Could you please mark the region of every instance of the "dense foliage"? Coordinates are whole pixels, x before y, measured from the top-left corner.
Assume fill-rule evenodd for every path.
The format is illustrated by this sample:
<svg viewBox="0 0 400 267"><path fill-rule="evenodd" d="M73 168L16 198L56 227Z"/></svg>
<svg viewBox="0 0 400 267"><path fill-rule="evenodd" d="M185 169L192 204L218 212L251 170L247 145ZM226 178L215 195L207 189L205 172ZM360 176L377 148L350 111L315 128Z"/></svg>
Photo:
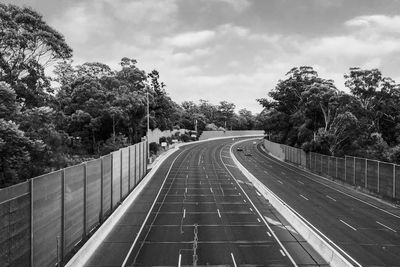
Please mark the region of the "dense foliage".
<svg viewBox="0 0 400 267"><path fill-rule="evenodd" d="M136 60L124 57L120 63L120 69L114 70L100 62L89 62L76 66L72 64L72 51L61 34L46 24L41 15L29 8L0 4L0 187L7 186L29 178L108 153L122 147L138 142L146 135L147 121L147 98L150 112L149 120L151 129L170 130L174 128L184 128L192 130L217 129L223 127L231 129L250 129L256 127L256 119L248 110L242 110L236 115L234 111L235 105L224 101L217 106L201 100L199 105L192 102L185 102L180 105L171 100L165 90L165 84L159 81L159 73L155 70L148 73L138 68ZM50 78L46 73L50 71L50 66L54 73ZM190 136L183 135L182 140L191 140Z"/></svg>
<svg viewBox="0 0 400 267"><path fill-rule="evenodd" d="M320 78L314 68L305 66L291 69L269 94L269 98L257 99L265 109L260 115L263 122L263 127L270 136L271 140L302 148L306 151L313 151L336 156L351 155L372 158L400 163L400 86L394 82L391 78L383 77L381 72L377 69L368 70L357 68L351 68L345 76L345 85L349 90L348 94L337 89L331 80Z"/></svg>

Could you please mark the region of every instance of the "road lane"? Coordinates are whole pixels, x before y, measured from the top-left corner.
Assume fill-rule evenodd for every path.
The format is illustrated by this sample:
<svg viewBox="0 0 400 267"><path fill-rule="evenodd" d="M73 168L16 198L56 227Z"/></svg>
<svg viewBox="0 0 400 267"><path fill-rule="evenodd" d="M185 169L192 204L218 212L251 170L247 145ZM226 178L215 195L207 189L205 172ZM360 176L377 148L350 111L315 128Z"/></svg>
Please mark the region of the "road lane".
<svg viewBox="0 0 400 267"><path fill-rule="evenodd" d="M185 149L172 166L153 208L138 239L126 259L126 266L149 265L175 266L194 265L208 265L237 266L245 264L254 265L271 265L290 266L294 265L279 243L271 233L270 229L265 225L253 206L228 171L219 155L222 149L233 141L213 141L205 143L201 146L195 146Z"/></svg>
<svg viewBox="0 0 400 267"><path fill-rule="evenodd" d="M258 179L262 182L291 207L337 244L341 248L347 252L360 263L365 266L400 266L400 217L380 208L376 208L347 194L342 193L332 186L327 186L314 180L322 179L294 167L289 166L266 154L249 141L244 144L239 144L247 151L251 151L252 156L245 156L243 152L235 151L234 153L242 164Z"/></svg>

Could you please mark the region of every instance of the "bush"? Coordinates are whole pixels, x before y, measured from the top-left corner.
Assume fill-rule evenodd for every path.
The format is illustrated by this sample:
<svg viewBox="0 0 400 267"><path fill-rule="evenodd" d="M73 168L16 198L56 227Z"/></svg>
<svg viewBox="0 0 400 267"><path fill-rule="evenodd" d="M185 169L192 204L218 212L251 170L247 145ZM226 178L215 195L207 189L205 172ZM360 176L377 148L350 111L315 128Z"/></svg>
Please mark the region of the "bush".
<svg viewBox="0 0 400 267"><path fill-rule="evenodd" d="M152 155L157 154L157 153L159 149L159 147L157 143L155 142L153 142L149 144L150 155Z"/></svg>
<svg viewBox="0 0 400 267"><path fill-rule="evenodd" d="M184 142L189 142L191 138L188 134L181 134L181 140Z"/></svg>

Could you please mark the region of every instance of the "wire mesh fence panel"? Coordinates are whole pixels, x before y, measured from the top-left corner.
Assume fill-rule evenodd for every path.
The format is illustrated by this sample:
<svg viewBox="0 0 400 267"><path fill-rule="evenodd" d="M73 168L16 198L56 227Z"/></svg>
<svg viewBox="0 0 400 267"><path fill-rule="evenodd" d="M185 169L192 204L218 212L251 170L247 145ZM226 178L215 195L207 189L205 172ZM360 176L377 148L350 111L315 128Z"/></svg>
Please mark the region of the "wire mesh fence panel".
<svg viewBox="0 0 400 267"><path fill-rule="evenodd" d="M374 192L378 192L378 161L371 160L367 160L367 189L368 189Z"/></svg>
<svg viewBox="0 0 400 267"><path fill-rule="evenodd" d="M58 171L37 177L32 180L32 215L33 259L33 267L53 266L57 263L60 256L62 227L61 223L62 217L62 175L61 171Z"/></svg>
<svg viewBox="0 0 400 267"><path fill-rule="evenodd" d="M391 197L393 196L393 164L389 163L379 162L379 193L384 196Z"/></svg>
<svg viewBox="0 0 400 267"><path fill-rule="evenodd" d="M344 181L345 179L345 159L341 158L337 158L337 173L336 178L341 180Z"/></svg>
<svg viewBox="0 0 400 267"><path fill-rule="evenodd" d="M322 157L321 157L322 155L315 153L315 173L321 174L322 166Z"/></svg>
<svg viewBox="0 0 400 267"><path fill-rule="evenodd" d="M86 167L86 177L87 181L86 186L86 209L87 213L86 218L86 228L88 233L99 224L101 220L101 159L97 159L87 162Z"/></svg>
<svg viewBox="0 0 400 267"><path fill-rule="evenodd" d="M311 153L311 165L312 171L316 173L317 171L317 157L316 153Z"/></svg>
<svg viewBox="0 0 400 267"><path fill-rule="evenodd" d="M112 208L115 209L121 199L121 152L119 151L115 151L117 152L112 152Z"/></svg>
<svg viewBox="0 0 400 267"><path fill-rule="evenodd" d="M64 216L64 255L68 254L81 239L84 233L84 183L85 167L82 163L81 165L73 166L65 169L64 172L65 181L64 184Z"/></svg>
<svg viewBox="0 0 400 267"><path fill-rule="evenodd" d="M130 146L129 148L130 152L129 167L129 174L130 186L130 190L131 190L136 186L135 181L135 151L134 146Z"/></svg>
<svg viewBox="0 0 400 267"><path fill-rule="evenodd" d="M395 179L394 198L400 200L400 165L395 165L395 177L394 175Z"/></svg>
<svg viewBox="0 0 400 267"><path fill-rule="evenodd" d="M28 181L2 189L0 189L0 266L30 266L30 183Z"/></svg>
<svg viewBox="0 0 400 267"><path fill-rule="evenodd" d="M334 157L328 157L328 176L336 178L335 175L336 177L336 158Z"/></svg>
<svg viewBox="0 0 400 267"><path fill-rule="evenodd" d="M121 150L121 173L122 177L121 178L122 182L121 186L122 192L122 197L124 198L128 195L129 191L129 147L127 147L122 149Z"/></svg>
<svg viewBox="0 0 400 267"><path fill-rule="evenodd" d="M365 177L366 171L365 173L366 163L365 159L361 158L355 158L355 184L358 186L365 187Z"/></svg>
<svg viewBox="0 0 400 267"><path fill-rule="evenodd" d="M111 199L112 191L112 156L110 155L106 155L101 158L102 162L102 180L103 178L102 185L102 212L103 218L101 218L102 220L109 215L112 209L112 197Z"/></svg>
<svg viewBox="0 0 400 267"><path fill-rule="evenodd" d="M135 179L136 177L136 183L134 184L138 184L138 183L140 180L140 162L139 145L137 144L135 144L135 153L136 165L135 163L136 169L135 167L136 171L135 173L136 173Z"/></svg>
<svg viewBox="0 0 400 267"><path fill-rule="evenodd" d="M350 184L354 184L354 158L352 157L346 156L345 159L345 175L346 173L345 181Z"/></svg>
<svg viewBox="0 0 400 267"><path fill-rule="evenodd" d="M322 159L321 165L322 163L321 174L324 175L328 175L328 161L329 157L324 155L321 155L321 161Z"/></svg>

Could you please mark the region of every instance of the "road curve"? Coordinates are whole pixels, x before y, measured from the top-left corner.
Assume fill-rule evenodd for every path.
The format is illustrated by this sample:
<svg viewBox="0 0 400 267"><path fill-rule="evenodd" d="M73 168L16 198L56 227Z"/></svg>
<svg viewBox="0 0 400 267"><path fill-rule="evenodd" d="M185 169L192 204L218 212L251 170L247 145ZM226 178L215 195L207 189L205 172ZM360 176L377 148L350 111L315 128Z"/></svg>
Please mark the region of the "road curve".
<svg viewBox="0 0 400 267"><path fill-rule="evenodd" d="M242 165L286 203L325 235L354 260L354 265L371 266L400 266L400 221L399 210L392 207L387 209L378 206L358 198L356 195L347 193L328 181L321 182L321 178L305 171L273 158L262 150L259 143L255 144L251 140L240 145L247 153L234 149L234 154ZM247 156L244 154L252 154Z"/></svg>

